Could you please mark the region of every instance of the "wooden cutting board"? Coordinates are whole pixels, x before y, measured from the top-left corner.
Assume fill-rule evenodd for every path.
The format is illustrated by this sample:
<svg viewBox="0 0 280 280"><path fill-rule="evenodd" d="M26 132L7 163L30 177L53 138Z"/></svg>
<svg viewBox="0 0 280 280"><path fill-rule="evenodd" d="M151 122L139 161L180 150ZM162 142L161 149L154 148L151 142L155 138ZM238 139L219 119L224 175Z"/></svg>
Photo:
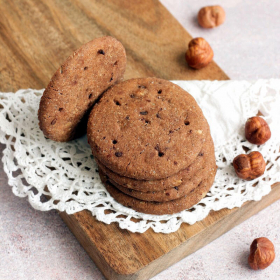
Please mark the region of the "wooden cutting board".
<svg viewBox="0 0 280 280"><path fill-rule="evenodd" d="M188 80L195 79L223 80L229 77L213 62L205 68L198 71L188 68L184 59L184 54L191 36L183 28L158 1L92 0L41 0L15 0L11 1L1 1L0 10L0 91L15 91L20 88L44 88L55 71L67 57L77 48L91 39L105 35L112 35L122 42L126 49L128 62L124 79L153 76L166 79ZM96 220L87 210L71 215L60 213L62 218L103 273L107 279L148 279L178 261L202 247L259 211L280 198L279 185L273 187L273 191L259 202L248 202L240 208L231 210L226 209L216 212L211 212L207 218L191 226L184 223L177 232L170 234L156 234L151 229L143 234L133 233L126 230L121 230L116 223L107 225Z"/></svg>

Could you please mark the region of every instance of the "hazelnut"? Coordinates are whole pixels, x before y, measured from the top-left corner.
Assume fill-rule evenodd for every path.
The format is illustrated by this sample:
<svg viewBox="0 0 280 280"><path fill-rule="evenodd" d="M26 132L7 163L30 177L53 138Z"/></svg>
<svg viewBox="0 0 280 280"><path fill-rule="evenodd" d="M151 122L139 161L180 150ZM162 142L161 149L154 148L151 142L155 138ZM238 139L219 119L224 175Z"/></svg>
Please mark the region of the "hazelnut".
<svg viewBox="0 0 280 280"><path fill-rule="evenodd" d="M248 262L251 268L255 270L268 268L267 267L274 261L275 257L275 251L273 243L268 239L264 237L262 237L254 240L250 247L250 254L248 260Z"/></svg>
<svg viewBox="0 0 280 280"><path fill-rule="evenodd" d="M270 139L271 135L271 132L269 127L267 123L263 118L256 116L257 117L252 117L248 119L245 125L245 136L246 138L250 143L259 145L263 144Z"/></svg>
<svg viewBox="0 0 280 280"><path fill-rule="evenodd" d="M224 9L220 6L209 6L201 8L198 14L198 22L202 28L212 28L216 27L220 25L224 22L225 18L225 13Z"/></svg>
<svg viewBox="0 0 280 280"><path fill-rule="evenodd" d="M206 66L212 61L213 57L213 51L212 49L205 39L201 38L194 38L189 42L188 49L185 56L186 60L190 67L197 69L200 69Z"/></svg>
<svg viewBox="0 0 280 280"><path fill-rule="evenodd" d="M236 173L239 178L246 180L252 180L260 176L264 173L266 166L266 164L262 155L260 152L254 151L247 155L245 154L238 155L238 156L234 158L233 163L234 168Z"/></svg>

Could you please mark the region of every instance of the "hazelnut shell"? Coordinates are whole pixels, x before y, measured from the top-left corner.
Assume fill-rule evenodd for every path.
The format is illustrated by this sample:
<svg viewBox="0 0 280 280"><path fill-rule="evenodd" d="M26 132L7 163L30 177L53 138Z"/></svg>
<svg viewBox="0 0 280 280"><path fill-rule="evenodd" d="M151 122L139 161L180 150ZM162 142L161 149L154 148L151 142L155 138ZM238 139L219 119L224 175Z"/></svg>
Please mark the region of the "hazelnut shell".
<svg viewBox="0 0 280 280"><path fill-rule="evenodd" d="M250 254L248 260L248 262L251 268L255 270L268 268L267 267L273 262L275 258L275 251L273 243L268 239L264 237L262 237L254 240L250 247Z"/></svg>
<svg viewBox="0 0 280 280"><path fill-rule="evenodd" d="M245 136L248 141L253 144L259 145L263 144L271 138L271 132L269 127L267 123L263 118L256 116L257 117L252 117L248 119L245 125Z"/></svg>
<svg viewBox="0 0 280 280"><path fill-rule="evenodd" d="M261 176L265 172L266 164L264 159L261 153L257 151L254 151L247 155L245 154L238 155L238 156L234 158L233 162L233 166L238 177L245 180L252 180L257 178Z"/></svg>
<svg viewBox="0 0 280 280"><path fill-rule="evenodd" d="M199 25L204 28L213 28L218 26L225 22L225 13L224 9L220 6L208 6L200 9L197 16Z"/></svg>
<svg viewBox="0 0 280 280"><path fill-rule="evenodd" d="M198 37L200 38L195 38L190 41L188 47L188 49L185 56L186 60L190 67L194 68L195 69L200 69L206 66L212 61L214 54L212 48L204 38Z"/></svg>

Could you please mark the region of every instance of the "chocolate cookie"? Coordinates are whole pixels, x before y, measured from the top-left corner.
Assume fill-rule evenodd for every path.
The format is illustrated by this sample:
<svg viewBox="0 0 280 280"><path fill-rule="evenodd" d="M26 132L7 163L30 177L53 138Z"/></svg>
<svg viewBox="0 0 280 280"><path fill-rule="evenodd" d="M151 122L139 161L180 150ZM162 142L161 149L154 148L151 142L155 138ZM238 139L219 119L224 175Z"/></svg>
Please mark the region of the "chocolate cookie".
<svg viewBox="0 0 280 280"><path fill-rule="evenodd" d="M208 174L210 167L204 168L197 171L191 179L185 180L178 186L169 189L158 191L153 191L143 192L123 187L115 182L107 176L107 178L113 186L125 194L138 199L146 201L164 202L172 200L177 199L186 195L190 192L195 188L196 188L199 183L208 176ZM101 173L105 175L100 169L99 171Z"/></svg>
<svg viewBox="0 0 280 280"><path fill-rule="evenodd" d="M188 167L169 177L163 179L155 180L137 180L119 175L115 173L106 167L102 164L95 158L99 166L99 170L101 170L109 177L112 182L116 182L119 186L142 192L156 192L164 190L173 188L174 187L178 187L185 182L192 178L195 173L200 169L204 168L207 164L215 169L216 165L214 150L214 145L210 133L209 134L200 152L194 162L189 165Z"/></svg>
<svg viewBox="0 0 280 280"><path fill-rule="evenodd" d="M214 181L216 169L209 174L208 178L201 181L196 188L192 190L189 194L182 197L178 199L165 202L150 202L137 199L123 193L113 186L107 178L100 172L100 177L106 188L110 194L116 201L125 206L133 209L139 212L150 214L160 215L169 214L173 214L190 208L196 204L203 198L204 198L211 187Z"/></svg>
<svg viewBox="0 0 280 280"><path fill-rule="evenodd" d="M125 50L121 43L114 38L108 36L93 40L84 45L74 52L55 73L42 96L38 113L40 127L46 137L56 141L68 141L72 139L86 131L86 122L89 111L96 100L104 91L122 78L125 71L126 61L126 57Z"/></svg>
<svg viewBox="0 0 280 280"><path fill-rule="evenodd" d="M145 78L141 79L132 79L116 85L107 91L93 109L90 115L88 123L88 140L94 156L104 165L119 175L141 180L154 180L168 177L188 167L195 159L201 150L207 135L209 126L201 110L192 96L176 85L168 81L155 78Z"/></svg>
<svg viewBox="0 0 280 280"><path fill-rule="evenodd" d="M115 182L111 177L107 176L112 184L113 185L122 192L130 196L137 198L141 200L163 202L172 200L177 199L186 195L196 187L202 180L207 178L210 173L216 170L216 162L214 154L214 150L211 154L200 155L204 159L198 169L194 171L192 176L188 176L187 171L182 178L180 185L163 190L157 191L149 191L147 192L134 190L130 188L124 187ZM102 169L99 169L99 172L102 172ZM201 162L201 159L196 161ZM158 181L164 181L162 180L155 180ZM196 168L190 168L193 170Z"/></svg>

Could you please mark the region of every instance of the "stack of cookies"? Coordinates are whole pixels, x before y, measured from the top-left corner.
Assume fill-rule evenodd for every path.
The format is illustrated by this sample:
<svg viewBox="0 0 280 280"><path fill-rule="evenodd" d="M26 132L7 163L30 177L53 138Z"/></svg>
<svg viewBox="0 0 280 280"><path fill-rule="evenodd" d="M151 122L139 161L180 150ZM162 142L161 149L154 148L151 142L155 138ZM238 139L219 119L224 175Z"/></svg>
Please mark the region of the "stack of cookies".
<svg viewBox="0 0 280 280"><path fill-rule="evenodd" d="M40 127L46 137L56 141L64 142L69 141L84 133L87 127L88 141L99 167L100 177L110 194L119 202L124 205L140 212L159 215L176 213L189 208L200 201L207 193L213 183L216 171L216 166L213 143L208 124L201 110L192 96L171 82L156 78L134 79L119 83L125 72L126 62L125 49L119 41L111 37L103 37L91 41L81 47L69 57L53 76L42 97L38 114Z"/></svg>
<svg viewBox="0 0 280 280"><path fill-rule="evenodd" d="M133 79L117 84L106 92L92 110L88 122L88 140L95 158L99 166L100 177L109 192L118 202L139 212L159 215L176 213L191 207L200 201L207 193L213 183L216 172L216 165L213 142L210 133L209 126L201 110L192 96L171 82L155 78L146 78L142 79Z"/></svg>

